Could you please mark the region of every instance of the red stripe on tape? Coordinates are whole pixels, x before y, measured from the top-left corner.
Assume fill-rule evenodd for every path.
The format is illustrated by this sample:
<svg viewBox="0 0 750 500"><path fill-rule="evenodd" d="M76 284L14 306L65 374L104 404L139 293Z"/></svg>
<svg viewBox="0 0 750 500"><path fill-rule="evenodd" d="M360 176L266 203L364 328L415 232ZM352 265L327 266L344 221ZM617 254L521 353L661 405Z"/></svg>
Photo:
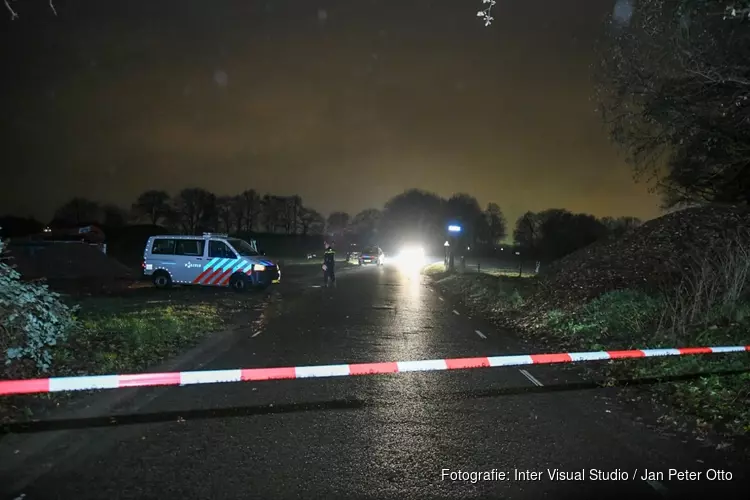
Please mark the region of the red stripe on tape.
<svg viewBox="0 0 750 500"><path fill-rule="evenodd" d="M619 351L606 351L610 358L611 359L637 358L644 357L646 356L644 352L640 350L621 350Z"/></svg>
<svg viewBox="0 0 750 500"><path fill-rule="evenodd" d="M31 393L44 393L49 392L50 382L48 377L43 379L12 380L8 381L0 381L0 395L24 394Z"/></svg>
<svg viewBox="0 0 750 500"><path fill-rule="evenodd" d="M358 375L379 374L394 373L398 373L398 364L395 362L383 362L381 363L367 363L353 364L349 365L351 375Z"/></svg>
<svg viewBox="0 0 750 500"><path fill-rule="evenodd" d="M281 368L266 368L242 369L241 374L241 380L246 381L261 380L296 379L296 372L294 367L283 367Z"/></svg>
<svg viewBox="0 0 750 500"><path fill-rule="evenodd" d="M488 358L484 357L478 357L476 358L464 358L446 359L445 361L448 369L465 369L472 368L489 367L490 365Z"/></svg>
<svg viewBox="0 0 750 500"><path fill-rule="evenodd" d="M698 354L708 354L713 353L712 349L708 347L691 347L687 348L677 348L681 355Z"/></svg>
<svg viewBox="0 0 750 500"><path fill-rule="evenodd" d="M179 372L175 372L171 373L157 373L135 374L119 375L118 385L120 388L131 387L153 386L170 385L180 385L181 380Z"/></svg>
<svg viewBox="0 0 750 500"><path fill-rule="evenodd" d="M547 364L552 363L571 362L572 359L568 353L559 353L555 354L542 354L530 355L531 359L534 364Z"/></svg>

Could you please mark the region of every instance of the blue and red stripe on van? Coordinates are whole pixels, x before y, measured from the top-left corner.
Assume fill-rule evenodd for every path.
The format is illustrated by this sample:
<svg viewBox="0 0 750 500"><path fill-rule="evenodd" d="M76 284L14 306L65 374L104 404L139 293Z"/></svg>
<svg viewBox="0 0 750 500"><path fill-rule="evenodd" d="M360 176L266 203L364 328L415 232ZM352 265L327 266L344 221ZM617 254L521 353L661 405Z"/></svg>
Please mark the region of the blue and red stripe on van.
<svg viewBox="0 0 750 500"><path fill-rule="evenodd" d="M233 273L237 272L242 272L247 275L251 275L253 271L253 267L256 263L243 259L214 258L204 266L202 273L193 280L193 284L215 285L226 286ZM260 261L256 262L265 266L273 266L274 264L269 261Z"/></svg>

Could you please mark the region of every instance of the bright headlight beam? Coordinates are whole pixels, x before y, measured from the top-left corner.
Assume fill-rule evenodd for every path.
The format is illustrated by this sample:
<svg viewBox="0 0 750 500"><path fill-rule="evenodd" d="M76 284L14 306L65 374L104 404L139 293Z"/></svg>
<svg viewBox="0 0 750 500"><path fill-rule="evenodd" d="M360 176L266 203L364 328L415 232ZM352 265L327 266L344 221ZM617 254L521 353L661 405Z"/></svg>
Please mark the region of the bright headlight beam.
<svg viewBox="0 0 750 500"><path fill-rule="evenodd" d="M423 266L425 261L424 250L422 247L407 247L401 250L397 259L399 266L406 270L412 270L417 269Z"/></svg>

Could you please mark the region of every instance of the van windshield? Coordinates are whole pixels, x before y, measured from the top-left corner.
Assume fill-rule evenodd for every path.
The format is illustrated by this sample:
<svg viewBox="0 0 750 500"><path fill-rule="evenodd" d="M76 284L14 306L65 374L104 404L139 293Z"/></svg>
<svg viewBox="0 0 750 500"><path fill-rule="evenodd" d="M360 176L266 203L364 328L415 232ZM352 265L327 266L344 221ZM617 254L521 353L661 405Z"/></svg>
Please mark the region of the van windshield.
<svg viewBox="0 0 750 500"><path fill-rule="evenodd" d="M258 251L254 248L254 246L244 240L238 239L229 239L227 240L236 251L242 256L256 256L260 255Z"/></svg>

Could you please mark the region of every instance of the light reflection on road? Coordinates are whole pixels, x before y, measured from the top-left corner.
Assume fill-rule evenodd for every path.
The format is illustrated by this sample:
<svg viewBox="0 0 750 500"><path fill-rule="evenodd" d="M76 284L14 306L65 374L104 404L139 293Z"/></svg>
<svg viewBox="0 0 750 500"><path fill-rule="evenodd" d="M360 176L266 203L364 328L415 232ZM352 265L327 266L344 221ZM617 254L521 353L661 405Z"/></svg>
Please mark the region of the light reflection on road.
<svg viewBox="0 0 750 500"><path fill-rule="evenodd" d="M421 392L430 389L423 375L417 374L408 374L397 377L372 377L375 398L380 393L398 396L400 404L388 407L378 406L372 409L369 418L371 423L365 430L371 449L371 455L376 474L389 479L386 489L396 491L408 498L410 492L425 491L435 478L426 477L419 479L406 473L416 463L420 463L423 457L437 456L441 453L436 438L442 431L421 396ZM389 266L382 269L379 278L380 292L376 300L393 301L394 309L390 316L385 316L375 329L389 341L376 344L381 347L374 357L381 361L422 359L429 355L434 328L435 312L430 306L430 297L422 283L422 277L418 268L407 272L402 269Z"/></svg>

